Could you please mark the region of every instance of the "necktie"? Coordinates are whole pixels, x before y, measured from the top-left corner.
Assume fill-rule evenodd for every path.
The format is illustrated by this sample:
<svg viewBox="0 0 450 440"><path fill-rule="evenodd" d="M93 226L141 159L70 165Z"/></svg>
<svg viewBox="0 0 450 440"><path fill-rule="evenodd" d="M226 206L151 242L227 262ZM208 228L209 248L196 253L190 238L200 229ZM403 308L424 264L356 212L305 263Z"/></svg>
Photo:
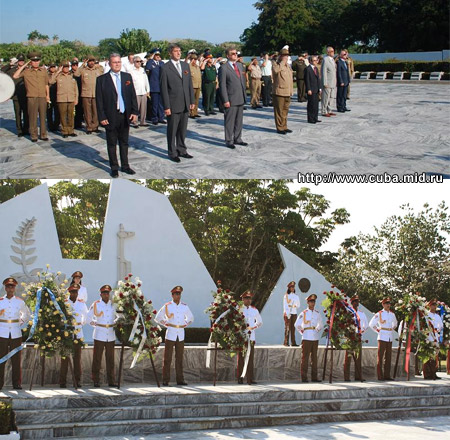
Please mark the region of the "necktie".
<svg viewBox="0 0 450 440"><path fill-rule="evenodd" d="M242 76L240 74L240 72L238 68L236 63L233 63L234 69L238 77Z"/></svg>
<svg viewBox="0 0 450 440"><path fill-rule="evenodd" d="M179 62L176 63L176 64L178 72L180 76L181 78L182 76L181 67Z"/></svg>
<svg viewBox="0 0 450 440"><path fill-rule="evenodd" d="M316 76L318 76L318 72L317 67L314 67L314 71Z"/></svg>
<svg viewBox="0 0 450 440"><path fill-rule="evenodd" d="M118 97L119 111L123 114L125 110L125 106L124 101L122 95L122 91L120 77L118 73L116 73L115 72Z"/></svg>

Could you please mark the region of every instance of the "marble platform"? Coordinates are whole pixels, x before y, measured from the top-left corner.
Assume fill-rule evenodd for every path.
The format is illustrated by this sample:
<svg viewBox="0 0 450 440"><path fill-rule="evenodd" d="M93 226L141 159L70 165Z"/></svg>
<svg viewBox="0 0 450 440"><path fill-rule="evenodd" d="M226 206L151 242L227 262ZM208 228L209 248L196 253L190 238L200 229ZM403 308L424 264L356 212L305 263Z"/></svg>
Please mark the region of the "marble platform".
<svg viewBox="0 0 450 440"><path fill-rule="evenodd" d="M54 388L49 386L31 391L8 391L1 394L11 397L17 425L22 439L92 438L99 439L106 436L133 435L145 435L206 429L233 429L285 425L298 425L359 420L381 420L450 415L450 377L440 373L442 380L433 382L421 380L414 381L350 383L289 383L248 385L220 384L215 387L210 384L197 384L184 387L166 387L158 388L154 385L127 385L119 390L111 388L73 390Z"/></svg>
<svg viewBox="0 0 450 440"><path fill-rule="evenodd" d="M286 347L279 345L275 346L255 346L255 381L275 382L300 380L301 347ZM202 346L185 346L184 357L184 371L185 379L188 383L213 382L214 351L211 355L211 368L206 368L206 345ZM126 347L124 354L124 363L122 383L143 384L154 384L155 380L150 360L146 359L136 364L133 370L129 368L132 361L132 350ZM236 378L236 357L231 358L219 351L217 359L217 382L234 382ZM363 377L367 380L377 379L376 370L377 349L373 347L367 347L363 349ZM36 357L36 353L32 347L27 347L22 352L22 376L24 385L29 384L32 370ZM60 362L59 357L45 359L45 384L51 385L59 384L59 376ZM82 350L82 384L92 385L91 375L93 348L89 347ZM333 380L343 380L344 351L333 351ZM155 365L159 380L162 380L162 365L164 346L160 346L155 356ZM325 347L319 347L318 359L319 367L319 378L322 378ZM41 373L41 368L39 364L35 371L34 384L40 383ZM117 375L120 356L120 347L116 346L115 362ZM7 362L5 384L10 386L10 363ZM327 363L327 373L326 380L328 381L331 362L331 352L329 351ZM103 359L101 383L106 383L105 371ZM393 349L392 364L392 376L397 349ZM400 367L398 377L405 378L405 374ZM414 359L412 355L411 370L414 373ZM171 376L175 380L174 360ZM351 373L353 378L354 363L352 362ZM71 379L69 375L66 383L71 384Z"/></svg>

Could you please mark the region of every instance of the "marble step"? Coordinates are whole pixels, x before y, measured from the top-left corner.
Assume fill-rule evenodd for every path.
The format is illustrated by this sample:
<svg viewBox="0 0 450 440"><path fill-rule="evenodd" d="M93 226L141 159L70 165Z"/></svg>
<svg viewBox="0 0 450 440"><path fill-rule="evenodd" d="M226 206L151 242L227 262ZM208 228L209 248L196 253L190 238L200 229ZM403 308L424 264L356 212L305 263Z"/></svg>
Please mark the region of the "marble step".
<svg viewBox="0 0 450 440"><path fill-rule="evenodd" d="M326 410L331 411L374 409L421 407L433 407L444 406L449 400L448 395L434 395L432 396L417 396L413 399L407 396L395 397L375 397L360 399L313 400L305 401L274 401L269 403L263 402L242 402L238 405L234 403L207 404L201 405L181 404L174 406L160 405L114 407L104 407L99 411L94 411L90 408L84 408L40 410L15 410L16 422L18 426L25 425L52 423L105 422L112 420L167 419L172 418L229 416L266 414L303 413Z"/></svg>
<svg viewBox="0 0 450 440"><path fill-rule="evenodd" d="M383 420L393 418L429 417L450 415L450 405L432 408L428 407L397 408L362 410L302 413L302 418L298 413L245 415L224 417L204 417L169 419L118 420L110 421L101 424L97 422L59 423L51 425L24 425L19 427L22 439L52 439L59 438L67 440L71 437L82 438L94 438L98 439L106 435L111 436L126 435L148 435L156 433L210 429L257 427L280 425L321 423L326 422L336 422L358 420Z"/></svg>
<svg viewBox="0 0 450 440"><path fill-rule="evenodd" d="M13 400L13 410L33 409L86 408L139 406L162 405L176 405L180 403L187 403L193 405L203 404L255 402L262 401L268 402L281 401L292 401L348 399L362 399L370 397L388 397L407 396L409 397L442 394L450 395L450 386L439 386L435 385L425 386L394 386L364 388L360 387L342 389L304 390L293 391L289 390L258 390L258 387L250 387L243 384L241 392L198 392L192 393L187 390L182 393L163 392L160 388L156 394L155 389L150 388L147 394L133 394L127 393L112 395L91 395L85 396L81 394L35 398L16 396ZM113 392L120 393L119 389Z"/></svg>

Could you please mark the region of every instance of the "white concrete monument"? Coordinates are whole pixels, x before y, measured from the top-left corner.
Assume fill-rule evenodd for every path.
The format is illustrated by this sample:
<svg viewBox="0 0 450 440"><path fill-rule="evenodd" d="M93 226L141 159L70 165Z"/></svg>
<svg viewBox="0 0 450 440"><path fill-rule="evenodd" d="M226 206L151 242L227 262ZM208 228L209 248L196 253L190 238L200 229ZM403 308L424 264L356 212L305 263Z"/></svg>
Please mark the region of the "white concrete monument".
<svg viewBox="0 0 450 440"><path fill-rule="evenodd" d="M325 279L321 274L297 256L283 246L278 244L279 249L283 262L285 268L265 305L261 313L263 322L263 326L257 330L257 343L264 345L276 345L283 344L284 334L283 303L283 296L287 290L287 284L291 281L297 282L296 292L300 299L300 304L299 313L307 308L306 297L314 292L318 297L316 304L316 309L322 313L323 323L326 324L326 318L321 303L325 298L322 292L331 290L332 284ZM364 334L363 339L370 341L365 346L377 346L377 335L369 328ZM303 278L309 279L310 287L308 292L302 293L298 286L298 281ZM360 309L364 311L369 321L374 314L364 307L360 305ZM302 343L300 334L296 331L296 339L298 344ZM326 345L326 338L322 338L320 344ZM339 291L339 289L335 288L332 290Z"/></svg>
<svg viewBox="0 0 450 440"><path fill-rule="evenodd" d="M99 260L71 260L62 257L47 185L43 184L0 205L0 265L3 278L13 275L20 281L29 281L48 264L53 272L62 271L68 278L74 271L81 270L84 275L82 282L88 292L88 306L99 297L99 288L104 284L117 285L117 281L130 272L141 279L145 296L153 301L157 309L171 298L170 290L176 285L182 285L184 289L182 300L188 304L195 317L193 327L209 327L208 317L204 312L212 299L211 293L216 287L177 215L166 196L124 179L118 179L111 182ZM86 326L85 336L87 341L92 340L90 327Z"/></svg>

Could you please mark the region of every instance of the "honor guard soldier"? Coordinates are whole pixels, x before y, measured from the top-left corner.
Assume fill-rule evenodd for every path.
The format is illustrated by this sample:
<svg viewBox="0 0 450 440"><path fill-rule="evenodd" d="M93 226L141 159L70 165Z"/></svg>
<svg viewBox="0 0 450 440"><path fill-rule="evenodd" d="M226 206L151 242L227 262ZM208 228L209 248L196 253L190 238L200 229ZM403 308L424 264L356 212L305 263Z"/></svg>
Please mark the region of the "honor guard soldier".
<svg viewBox="0 0 450 440"><path fill-rule="evenodd" d="M428 340L436 345L436 356L439 352L439 339L440 333L443 328L443 322L439 314L436 313L437 305L437 299L432 299L427 304L429 311L426 318L428 322L431 329ZM437 364L436 357L430 359L423 364L423 369L424 379L429 380L436 380L441 378L437 376L436 371Z"/></svg>
<svg viewBox="0 0 450 440"><path fill-rule="evenodd" d="M75 283L70 285L68 289L69 293L69 297L65 301L67 307L71 310L75 323L75 330L79 332L74 335L74 347L73 356L74 374L77 388L81 388L81 350L83 337L84 337L82 328L86 321L88 310L84 302L78 300L78 293L81 286ZM66 388L66 381L69 359L68 357L64 358L61 358L60 377L60 388Z"/></svg>
<svg viewBox="0 0 450 440"><path fill-rule="evenodd" d="M249 334L249 338L251 342L251 349L246 374L248 385L257 384L253 379L254 375L254 368L253 364L254 358L254 348L256 339L255 336L255 330L263 325L262 319L257 308L251 305L254 294L248 290L241 295L241 297L244 303L240 310L243 313ZM244 356L240 353L238 353L238 383L243 385L243 378L241 377L244 366Z"/></svg>
<svg viewBox="0 0 450 440"><path fill-rule="evenodd" d="M0 298L0 360L14 349L20 346L22 342L22 333L21 328L27 325L31 315L29 310L24 301L20 298L14 295L16 287L18 283L14 278L10 277L4 280L3 283L6 293L4 297ZM21 384L21 350L11 357L12 369L12 383L14 389L22 389ZM5 361L0 364L0 390L2 389L4 382Z"/></svg>
<svg viewBox="0 0 450 440"><path fill-rule="evenodd" d="M320 333L323 327L322 319L320 314L315 308L317 296L318 295L312 294L307 297L308 308L301 312L297 319L295 326L302 335L302 348L301 371L301 376L302 382L308 382L307 376L309 360L311 356L311 376L312 382L321 382L318 379L318 346L320 337Z"/></svg>
<svg viewBox="0 0 450 440"><path fill-rule="evenodd" d="M184 380L183 369L183 359L185 332L184 329L192 323L194 319L193 315L189 308L186 304L181 302L181 294L183 290L182 286L176 286L171 291L172 297L172 301L167 302L159 311L156 316L156 321L167 328L165 336L165 343L163 367L163 386L169 386L170 376L170 368L172 359L173 349L175 347L175 358L176 380L178 385L188 385Z"/></svg>
<svg viewBox="0 0 450 440"><path fill-rule="evenodd" d="M48 141L46 125L46 117L47 103L50 102L49 91L49 78L46 68L40 66L41 55L37 52L31 52L29 55L30 61L22 65L13 75L13 79L19 79L23 76L27 94L27 105L29 120L29 129L32 142L37 142L38 138L38 132L37 121L39 114L40 128L40 139L44 141ZM31 68L27 68L29 63L31 63Z"/></svg>
<svg viewBox="0 0 450 440"><path fill-rule="evenodd" d="M79 290L78 291L78 296L77 300L86 303L87 301L87 289L82 284L83 273L81 271L77 271L72 274L72 279L71 284L79 284L80 286Z"/></svg>
<svg viewBox="0 0 450 440"><path fill-rule="evenodd" d="M300 300L297 294L295 294L295 287L296 283L292 280L287 287L287 291L284 296L283 301L284 318L285 324L285 328L284 345L289 347L289 336L290 334L291 342L292 346L297 346L295 338L295 323L297 319L297 310L300 306Z"/></svg>
<svg viewBox="0 0 450 440"><path fill-rule="evenodd" d="M108 386L112 387L116 386L115 382L114 367L114 359L115 333L114 329L117 316L116 312L110 300L110 293L112 289L110 285L103 285L100 289L101 300L95 301L91 306L88 313L87 320L94 328L93 338L94 340L94 345L92 371L92 377L95 387L100 387L100 377L101 361L104 349L105 351Z"/></svg>
<svg viewBox="0 0 450 440"><path fill-rule="evenodd" d="M391 302L390 298L384 298L381 302L383 309L375 314L370 321L369 325L374 331L378 333L378 345L377 368L377 372L378 380L393 380L390 376L392 350L393 332L397 326L397 320L393 312L390 311ZM382 367L384 359L384 370Z"/></svg>
<svg viewBox="0 0 450 440"><path fill-rule="evenodd" d="M350 300L351 306L355 314L358 321L358 332L362 338L363 333L367 330L368 326L368 321L366 316L364 312L358 309L360 301L358 295L354 295ZM361 341L358 354L355 353L355 381L365 381L362 377L362 360L361 356L362 350L362 343ZM347 350L345 353L344 366L344 381L350 381L350 365L351 363L350 354Z"/></svg>

